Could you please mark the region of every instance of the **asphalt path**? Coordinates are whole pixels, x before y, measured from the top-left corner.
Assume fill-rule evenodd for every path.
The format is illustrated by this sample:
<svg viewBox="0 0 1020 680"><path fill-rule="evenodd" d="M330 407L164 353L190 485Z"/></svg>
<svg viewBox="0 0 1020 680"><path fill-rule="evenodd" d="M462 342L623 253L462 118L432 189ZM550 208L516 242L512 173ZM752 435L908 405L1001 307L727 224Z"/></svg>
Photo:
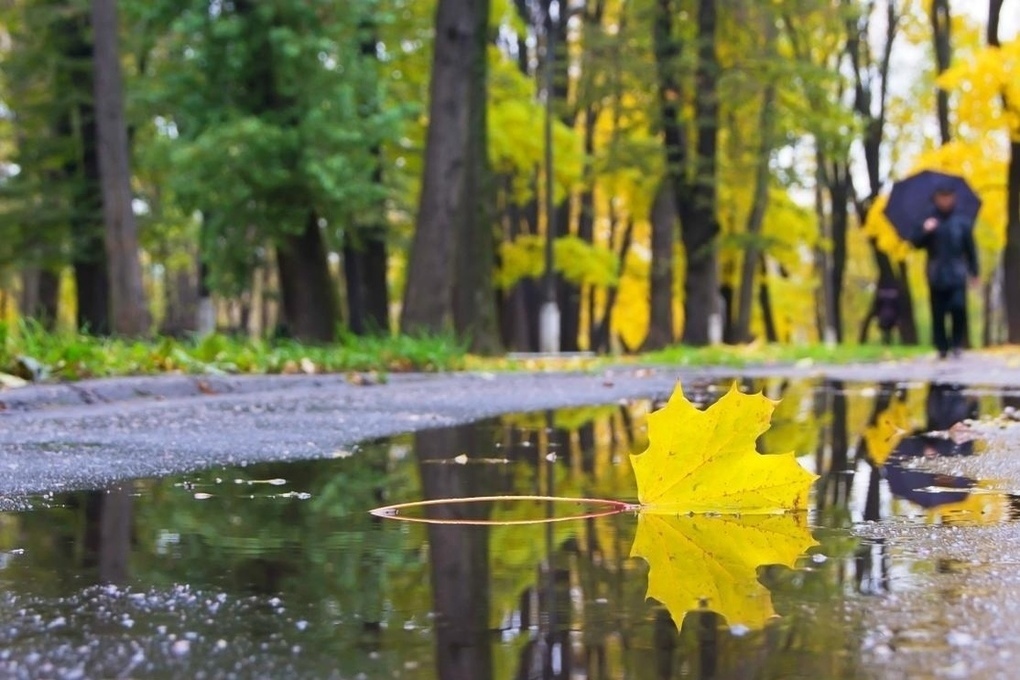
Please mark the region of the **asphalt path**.
<svg viewBox="0 0 1020 680"><path fill-rule="evenodd" d="M863 383L944 381L1020 392L1020 365L1004 357L976 353L951 362L924 358L906 361L828 366L807 363L739 368L623 366L585 373L465 373L393 375L383 384L360 384L346 376L247 376L225 377L171 376L110 379L34 386L0 391L0 506L28 493L102 487L121 479L167 475L214 466L329 457L344 454L360 442L399 433L463 423L503 413L529 411L667 396L679 379L689 386L741 377L825 378Z"/></svg>

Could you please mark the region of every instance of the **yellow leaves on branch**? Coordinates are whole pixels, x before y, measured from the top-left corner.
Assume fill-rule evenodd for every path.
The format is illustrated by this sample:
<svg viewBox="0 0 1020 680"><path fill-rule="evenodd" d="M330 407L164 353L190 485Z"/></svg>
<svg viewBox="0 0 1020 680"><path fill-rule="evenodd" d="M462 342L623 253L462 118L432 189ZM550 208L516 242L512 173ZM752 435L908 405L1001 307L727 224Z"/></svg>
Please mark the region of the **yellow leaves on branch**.
<svg viewBox="0 0 1020 680"><path fill-rule="evenodd" d="M716 403L702 411L686 400L679 384L665 407L648 416L649 448L641 454L631 457L643 512L669 514L716 513L763 514L806 509L809 487L817 477L800 466L793 453L762 455L755 449L757 438L768 429L776 403L761 394L746 395L733 388Z"/></svg>
<svg viewBox="0 0 1020 680"><path fill-rule="evenodd" d="M604 247L590 244L577 236L570 235L557 238L554 242L554 269L563 275L566 280L577 285L587 285L608 286L617 282L618 259L616 254ZM507 290L524 278L540 278L544 272L545 261L544 256L545 236L525 235L499 245L501 265L496 274L496 283L502 290Z"/></svg>
<svg viewBox="0 0 1020 680"><path fill-rule="evenodd" d="M983 132L998 126L1005 126L1014 140L1020 140L1020 37L1004 43L1001 47L985 47L976 51L969 57L942 73L935 82L941 89L959 93L956 113L962 125Z"/></svg>

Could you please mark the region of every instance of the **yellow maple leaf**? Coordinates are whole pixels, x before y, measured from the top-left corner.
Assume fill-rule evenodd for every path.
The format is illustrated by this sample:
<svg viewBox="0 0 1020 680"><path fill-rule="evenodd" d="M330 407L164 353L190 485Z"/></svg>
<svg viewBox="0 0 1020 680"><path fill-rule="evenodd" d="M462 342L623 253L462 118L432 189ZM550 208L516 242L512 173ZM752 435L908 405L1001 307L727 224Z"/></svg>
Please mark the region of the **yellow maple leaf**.
<svg viewBox="0 0 1020 680"><path fill-rule="evenodd" d="M716 403L704 410L699 410L685 398L679 383L665 407L648 416L649 447L643 453L631 457L638 488L638 497L644 512L665 513L768 513L806 509L810 485L817 477L800 466L793 453L762 455L755 448L757 438L768 429L776 403L761 394L747 395L738 391L735 385Z"/></svg>
<svg viewBox="0 0 1020 680"><path fill-rule="evenodd" d="M793 568L800 555L816 544L804 521L804 513L775 515L725 516L690 515L674 516L640 513L631 556L643 558L649 565L647 596L663 603L679 629L687 613L697 610L712 611L724 617L730 626L742 625L759 630L775 613L769 592L757 579L757 569L764 565L783 565Z"/></svg>

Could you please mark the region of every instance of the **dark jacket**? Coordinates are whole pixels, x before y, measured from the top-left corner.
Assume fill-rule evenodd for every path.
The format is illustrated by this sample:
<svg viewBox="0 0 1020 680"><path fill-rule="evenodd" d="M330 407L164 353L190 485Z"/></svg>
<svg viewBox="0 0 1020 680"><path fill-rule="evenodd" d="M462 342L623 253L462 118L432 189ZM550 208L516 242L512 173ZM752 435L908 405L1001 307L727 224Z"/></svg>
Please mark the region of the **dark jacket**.
<svg viewBox="0 0 1020 680"><path fill-rule="evenodd" d="M926 233L922 225L918 225L911 239L914 246L926 248L927 253L927 275L930 287L937 290L943 290L966 286L968 275L977 277L978 269L976 251L973 235L973 223L955 212L947 216L939 214L934 215L939 223L935 230Z"/></svg>

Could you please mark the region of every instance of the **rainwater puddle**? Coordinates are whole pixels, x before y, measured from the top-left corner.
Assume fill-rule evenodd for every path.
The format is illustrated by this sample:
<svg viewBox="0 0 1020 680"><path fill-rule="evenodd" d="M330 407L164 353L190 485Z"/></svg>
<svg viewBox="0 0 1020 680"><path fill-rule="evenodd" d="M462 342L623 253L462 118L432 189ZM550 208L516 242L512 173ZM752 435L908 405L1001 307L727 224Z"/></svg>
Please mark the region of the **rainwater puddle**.
<svg viewBox="0 0 1020 680"><path fill-rule="evenodd" d="M7 677L257 677L494 679L499 678L818 678L897 677L896 668L928 668L934 676L980 677L980 660L967 655L986 641L961 613L1016 569L1005 555L1019 510L1015 498L997 482L979 482L958 467L982 449L956 423L1004 408L999 394L927 385L867 385L769 380L743 386L783 400L758 448L766 452L798 451L802 464L820 474L807 517L651 517L599 500L551 503L547 496L634 502L636 491L627 456L644 448L650 401L503 417L468 426L437 429L370 443L330 460L223 468L173 478L135 480L112 489L31 497L27 511L0 514L0 675ZM487 501L391 510L407 518L455 520L445 524L401 522L368 514L371 508L423 500L488 496ZM728 385L685 385L692 400L710 404ZM968 541L975 532L986 532L978 552ZM1020 652L993 641L997 653ZM1019 582L1015 617L1020 622Z"/></svg>

